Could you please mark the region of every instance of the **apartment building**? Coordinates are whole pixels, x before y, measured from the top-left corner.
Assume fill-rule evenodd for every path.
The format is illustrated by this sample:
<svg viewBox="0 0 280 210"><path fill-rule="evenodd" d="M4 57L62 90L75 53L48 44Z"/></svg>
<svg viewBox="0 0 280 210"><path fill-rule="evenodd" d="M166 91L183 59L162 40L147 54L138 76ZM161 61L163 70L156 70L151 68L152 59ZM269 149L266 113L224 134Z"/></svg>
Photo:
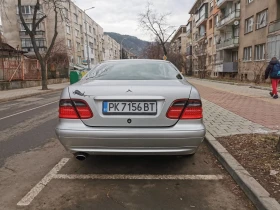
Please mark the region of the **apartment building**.
<svg viewBox="0 0 280 210"><path fill-rule="evenodd" d="M207 28L206 35L207 33L207 46L206 50L207 54L206 59L206 70L207 74L213 77L217 74L213 70L215 69L216 65L216 59L217 55L216 46L216 37L219 33L217 30L218 17L219 10L217 7L216 1L212 0L213 1L209 1L209 12Z"/></svg>
<svg viewBox="0 0 280 210"><path fill-rule="evenodd" d="M238 72L238 59L239 39L240 23L241 11L241 7L240 0L234 0L230 1L224 0L216 0L216 6L219 11L214 17L216 25L215 30L216 53L215 62L215 66L213 70L212 76L217 77L217 76L224 77L224 76L235 77Z"/></svg>
<svg viewBox="0 0 280 210"><path fill-rule="evenodd" d="M63 3L64 14L64 18L58 20L58 35L56 45L64 45L70 60L70 66L85 64L87 64L88 56L90 64L96 64L105 60L105 52L103 32L103 28L94 21L70 0L67 2ZM31 41L24 28L20 20L18 13L17 0L8 0L6 6L7 10L5 15L2 15L2 19L3 31L5 31L4 35L10 45L16 48L18 45L20 49L30 52L28 54L32 56L34 54ZM47 49L51 42L54 32L54 14L49 13L47 17L38 27L36 31L36 41L39 48L42 53L46 52ZM22 0L22 11L27 24L31 27L31 23L33 15L33 10L36 0ZM38 18L42 16L47 10L44 5L41 5L40 12L38 12Z"/></svg>
<svg viewBox="0 0 280 210"><path fill-rule="evenodd" d="M207 37L208 19L209 13L209 0L197 0L190 11L190 13L193 17L192 26L192 43L193 53L192 57L193 69L193 73L198 76L203 76L206 74L207 66L206 60L207 58L207 46L208 42Z"/></svg>
<svg viewBox="0 0 280 210"><path fill-rule="evenodd" d="M104 35L104 40L105 56L105 60L111 60L120 59L120 44L118 43L112 38L108 35Z"/></svg>
<svg viewBox="0 0 280 210"><path fill-rule="evenodd" d="M187 46L187 35L186 31L187 29L186 25L183 25L178 28L173 37L171 40L171 48L173 52L173 53L177 54L177 53L182 55L184 60L184 62L186 62ZM186 70L183 66L181 70L181 71L185 73L186 73Z"/></svg>
<svg viewBox="0 0 280 210"><path fill-rule="evenodd" d="M246 80L253 80L259 72L255 72L257 71L263 72L265 68L266 64L271 58L275 56L279 59L280 57L280 39L279 35L280 29L279 25L280 11L280 0L271 0L267 1L259 0L245 0L241 2L240 34L239 38L240 42L239 47L239 57L238 55L240 61L239 72L240 77Z"/></svg>

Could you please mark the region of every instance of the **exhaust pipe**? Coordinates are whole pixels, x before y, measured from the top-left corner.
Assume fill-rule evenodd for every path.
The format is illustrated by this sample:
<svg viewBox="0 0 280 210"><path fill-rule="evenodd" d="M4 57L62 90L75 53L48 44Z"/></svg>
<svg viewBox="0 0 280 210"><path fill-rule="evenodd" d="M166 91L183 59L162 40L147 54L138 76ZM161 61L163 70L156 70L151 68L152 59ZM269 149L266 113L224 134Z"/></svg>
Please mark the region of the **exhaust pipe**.
<svg viewBox="0 0 280 210"><path fill-rule="evenodd" d="M76 159L82 161L83 161L87 158L88 154L84 153L76 153L75 156Z"/></svg>

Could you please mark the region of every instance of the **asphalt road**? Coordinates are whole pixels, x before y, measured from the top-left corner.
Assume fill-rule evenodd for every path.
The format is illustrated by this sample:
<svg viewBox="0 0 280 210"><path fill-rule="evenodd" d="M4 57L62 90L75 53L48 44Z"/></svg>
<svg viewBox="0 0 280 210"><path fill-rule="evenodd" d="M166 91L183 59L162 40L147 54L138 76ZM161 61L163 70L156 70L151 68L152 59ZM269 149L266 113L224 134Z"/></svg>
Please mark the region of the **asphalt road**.
<svg viewBox="0 0 280 210"><path fill-rule="evenodd" d="M58 101L60 93L56 92L41 96L21 99L0 104L0 193L0 209L110 209L193 209L239 209L255 209L246 197L209 151L205 144L202 145L196 155L192 157L152 157L104 156L90 157L84 162L77 161L62 147L56 138L54 131L57 121ZM68 160L54 173L55 166L64 160ZM208 177L221 177L216 180ZM210 180L203 180L206 176Z"/></svg>

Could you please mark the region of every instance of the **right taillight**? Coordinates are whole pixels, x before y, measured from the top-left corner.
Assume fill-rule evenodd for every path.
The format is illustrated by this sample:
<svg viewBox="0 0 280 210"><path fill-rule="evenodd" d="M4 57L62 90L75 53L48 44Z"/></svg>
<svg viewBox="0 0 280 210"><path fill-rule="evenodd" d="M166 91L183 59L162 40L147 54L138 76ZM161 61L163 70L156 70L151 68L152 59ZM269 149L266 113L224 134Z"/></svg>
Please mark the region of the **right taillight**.
<svg viewBox="0 0 280 210"><path fill-rule="evenodd" d="M201 100L197 100L189 99L190 100L185 99L182 99L174 101L168 110L167 115L166 113L167 118L172 119L202 119L203 117L203 112Z"/></svg>
<svg viewBox="0 0 280 210"><path fill-rule="evenodd" d="M202 119L203 117L203 112L201 100L195 100L189 99L187 103L187 105L184 110L182 114L181 119Z"/></svg>
<svg viewBox="0 0 280 210"><path fill-rule="evenodd" d="M59 110L59 118L70 119L88 119L93 117L93 114L90 108L86 102L82 100L78 99L72 99L74 100L66 99L62 99L61 101L60 99Z"/></svg>

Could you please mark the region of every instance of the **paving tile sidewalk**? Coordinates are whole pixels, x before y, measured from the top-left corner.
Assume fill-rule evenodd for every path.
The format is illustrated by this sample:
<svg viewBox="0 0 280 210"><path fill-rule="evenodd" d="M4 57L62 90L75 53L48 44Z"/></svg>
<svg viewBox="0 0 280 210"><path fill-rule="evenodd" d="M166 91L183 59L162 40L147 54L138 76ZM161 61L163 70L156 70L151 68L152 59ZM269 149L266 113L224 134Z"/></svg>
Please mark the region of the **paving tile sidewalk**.
<svg viewBox="0 0 280 210"><path fill-rule="evenodd" d="M208 111L213 116L209 116L209 119L214 118L220 115L224 116L234 114L244 119L245 120L237 120L237 118L232 118L228 123L230 127L234 127L236 125L241 125L246 122L251 122L255 124L249 127L255 127L259 129L258 125L264 128L268 128L271 130L280 130L280 99L276 100L269 97L268 92L266 91L255 89L251 89L245 86L235 86L224 84L194 80L189 80L199 91L203 99L213 103L212 105L218 109L223 108L224 111L215 112L215 109ZM205 108L207 109L207 101ZM247 128L242 130L244 131L248 128ZM255 128L250 130L256 130ZM236 129L231 129L232 131Z"/></svg>
<svg viewBox="0 0 280 210"><path fill-rule="evenodd" d="M65 83L48 85L49 90L43 91L42 89L41 91L41 86L34 87L28 88L17 89L11 90L0 91L0 102L2 102L26 97L30 96L43 94L45 93L52 92L57 90L61 90L66 87L69 86L69 82Z"/></svg>

